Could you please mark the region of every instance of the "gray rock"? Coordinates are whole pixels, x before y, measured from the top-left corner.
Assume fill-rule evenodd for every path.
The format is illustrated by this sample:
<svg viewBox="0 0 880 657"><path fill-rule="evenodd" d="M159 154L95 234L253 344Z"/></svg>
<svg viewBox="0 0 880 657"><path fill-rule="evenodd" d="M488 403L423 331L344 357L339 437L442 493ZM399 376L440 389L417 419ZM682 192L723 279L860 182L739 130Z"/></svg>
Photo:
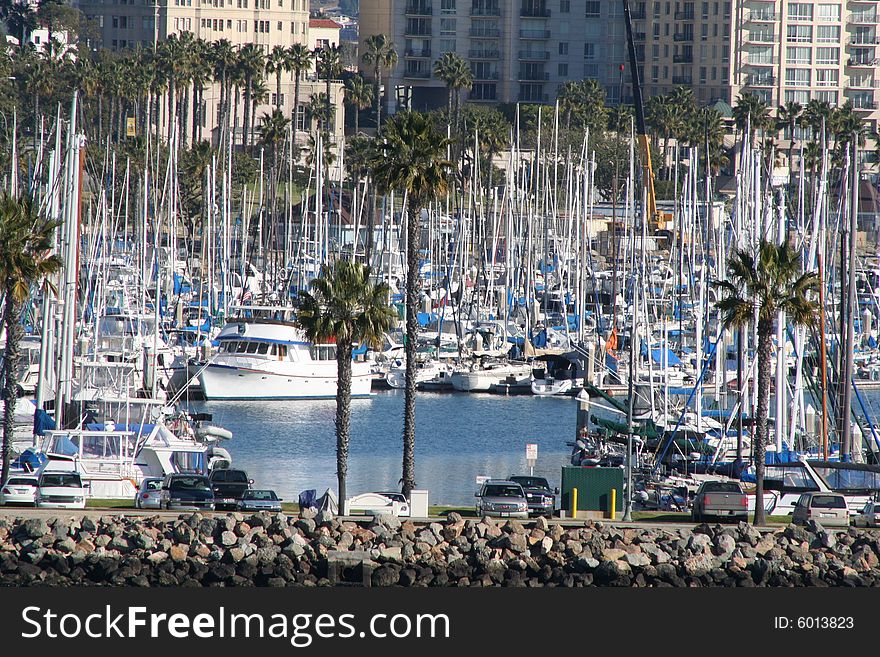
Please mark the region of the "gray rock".
<svg viewBox="0 0 880 657"><path fill-rule="evenodd" d="M638 567L646 566L651 564L651 558L645 554L641 553L626 553L622 560L631 566Z"/></svg>
<svg viewBox="0 0 880 657"><path fill-rule="evenodd" d="M232 532L227 530L223 532L220 537L220 544L225 547L230 547L236 544L239 538Z"/></svg>
<svg viewBox="0 0 880 657"><path fill-rule="evenodd" d="M18 528L20 534L32 539L40 538L49 532L49 528L46 522L41 518L28 518L19 524Z"/></svg>

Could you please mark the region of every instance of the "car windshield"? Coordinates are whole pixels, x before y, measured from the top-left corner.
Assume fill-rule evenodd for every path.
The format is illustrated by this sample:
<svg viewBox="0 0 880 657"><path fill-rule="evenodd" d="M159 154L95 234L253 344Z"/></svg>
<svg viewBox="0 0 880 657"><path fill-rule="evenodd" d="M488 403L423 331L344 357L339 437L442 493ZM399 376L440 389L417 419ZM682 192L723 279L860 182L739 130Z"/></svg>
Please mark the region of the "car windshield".
<svg viewBox="0 0 880 657"><path fill-rule="evenodd" d="M844 509L847 508L846 501L843 496L829 495L817 495L812 498L812 508Z"/></svg>
<svg viewBox="0 0 880 657"><path fill-rule="evenodd" d="M143 490L149 491L158 490L161 488L162 479L157 479L155 480L148 480L143 483Z"/></svg>
<svg viewBox="0 0 880 657"><path fill-rule="evenodd" d="M230 470L225 473L225 481L231 483L247 483L248 479L246 474L244 471L240 471Z"/></svg>
<svg viewBox="0 0 880 657"><path fill-rule="evenodd" d="M7 480L7 485L19 485L36 486L37 483L35 479L29 478L13 477Z"/></svg>
<svg viewBox="0 0 880 657"><path fill-rule="evenodd" d="M248 490L244 494L242 499L253 500L276 501L277 497L274 491L270 490Z"/></svg>
<svg viewBox="0 0 880 657"><path fill-rule="evenodd" d="M510 479L518 483L525 488L539 488L549 490L550 488L549 484L545 478L539 477L535 477L518 476Z"/></svg>
<svg viewBox="0 0 880 657"><path fill-rule="evenodd" d="M388 498L394 501L401 502L406 502L406 498L402 493L394 492L379 492L378 494Z"/></svg>
<svg viewBox="0 0 880 657"><path fill-rule="evenodd" d="M518 498L523 496L523 492L520 486L508 485L489 485L485 487L484 496L487 497L505 497Z"/></svg>
<svg viewBox="0 0 880 657"><path fill-rule="evenodd" d="M732 493L740 493L742 492L739 484L734 482L708 482L704 485L703 492L707 493L711 492Z"/></svg>
<svg viewBox="0 0 880 657"><path fill-rule="evenodd" d="M206 478L195 476L190 477L176 477L171 480L170 488L174 490L210 490Z"/></svg>
<svg viewBox="0 0 880 657"><path fill-rule="evenodd" d="M81 477L77 474L43 474L40 485L43 487L68 487L77 488L82 486Z"/></svg>

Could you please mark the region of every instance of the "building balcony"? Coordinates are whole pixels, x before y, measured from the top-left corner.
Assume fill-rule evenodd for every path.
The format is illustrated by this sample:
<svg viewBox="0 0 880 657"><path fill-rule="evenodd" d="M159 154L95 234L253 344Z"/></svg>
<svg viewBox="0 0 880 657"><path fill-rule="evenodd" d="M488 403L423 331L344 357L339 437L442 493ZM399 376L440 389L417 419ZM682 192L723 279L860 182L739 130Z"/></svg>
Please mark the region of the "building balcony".
<svg viewBox="0 0 880 657"><path fill-rule="evenodd" d="M549 94L542 94L537 96L530 94L521 94L517 97L519 102L530 103L549 103Z"/></svg>
<svg viewBox="0 0 880 657"><path fill-rule="evenodd" d="M550 10L543 7L529 7L527 8L522 8L520 12L520 17L535 18L550 18L551 14Z"/></svg>
<svg viewBox="0 0 880 657"><path fill-rule="evenodd" d="M500 73L497 71L488 71L490 72L473 73L473 77L475 81L479 82L484 81L496 81L500 79Z"/></svg>
<svg viewBox="0 0 880 657"><path fill-rule="evenodd" d="M431 37L432 33L430 27L426 28L412 29L407 28L404 33L404 37L411 37L418 38Z"/></svg>
<svg viewBox="0 0 880 657"><path fill-rule="evenodd" d="M756 33L754 34L750 34L747 39L748 43L759 44L776 44L775 33Z"/></svg>
<svg viewBox="0 0 880 657"><path fill-rule="evenodd" d="M475 17L479 17L483 16L490 17L497 17L501 16L501 12L500 7L472 7L470 11L470 16Z"/></svg>
<svg viewBox="0 0 880 657"><path fill-rule="evenodd" d="M432 5L428 3L410 2L405 6L405 15L410 16L431 16L433 13Z"/></svg>
<svg viewBox="0 0 880 657"><path fill-rule="evenodd" d="M693 41L693 33L687 32L683 33L674 33L674 41L679 42L688 42Z"/></svg>
<svg viewBox="0 0 880 657"><path fill-rule="evenodd" d="M431 58L432 54L431 49L407 49L404 54L405 57L414 58Z"/></svg>
<svg viewBox="0 0 880 657"><path fill-rule="evenodd" d="M519 51L518 59L524 61L547 61L550 57L550 53L547 51L540 52L536 51Z"/></svg>
<svg viewBox="0 0 880 657"><path fill-rule="evenodd" d="M755 87L772 87L776 85L776 78L773 76L751 76L746 79L746 86Z"/></svg>
<svg viewBox="0 0 880 657"><path fill-rule="evenodd" d="M876 101L853 101L852 106L855 110L871 112L876 110L880 108L880 104Z"/></svg>
<svg viewBox="0 0 880 657"><path fill-rule="evenodd" d="M693 54L675 54L673 57L673 62L677 64L682 63L693 63Z"/></svg>
<svg viewBox="0 0 880 657"><path fill-rule="evenodd" d="M854 68L874 68L877 64L879 60L872 58L850 58L847 62L846 66Z"/></svg>
<svg viewBox="0 0 880 657"><path fill-rule="evenodd" d="M645 41L646 37L646 33L644 32L635 32L634 31L633 36L634 41Z"/></svg>
<svg viewBox="0 0 880 657"><path fill-rule="evenodd" d="M845 88L850 89L876 89L880 88L880 81L871 79L850 78L850 80L846 83Z"/></svg>
<svg viewBox="0 0 880 657"><path fill-rule="evenodd" d="M693 80L692 76L672 76L672 83L676 85L693 85Z"/></svg>
<svg viewBox="0 0 880 657"><path fill-rule="evenodd" d="M770 12L764 11L765 12L752 11L746 20L749 22L753 22L757 23L764 22L774 22L778 19L776 13L771 11Z"/></svg>
<svg viewBox="0 0 880 657"><path fill-rule="evenodd" d="M880 44L880 37L873 35L853 35L849 41L849 45L856 46L860 46L867 45L867 46Z"/></svg>
<svg viewBox="0 0 880 657"><path fill-rule="evenodd" d="M676 11L674 15L675 20L686 21L690 21L694 20L694 11Z"/></svg>
<svg viewBox="0 0 880 657"><path fill-rule="evenodd" d="M519 74L517 79L521 81L548 81L550 76L548 72L536 71L524 71L520 70Z"/></svg>
<svg viewBox="0 0 880 657"><path fill-rule="evenodd" d="M469 32L469 36L473 38L500 38L501 34L500 29L496 27L472 27Z"/></svg>
<svg viewBox="0 0 880 657"><path fill-rule="evenodd" d="M646 12L643 10L635 10L631 12L631 20L646 20Z"/></svg>
<svg viewBox="0 0 880 657"><path fill-rule="evenodd" d="M403 76L404 78L411 79L429 79L431 76L431 72L427 70L405 70Z"/></svg>
<svg viewBox="0 0 880 657"><path fill-rule="evenodd" d="M531 40L548 40L551 36L551 32L548 30L520 30L519 33L520 39Z"/></svg>
<svg viewBox="0 0 880 657"><path fill-rule="evenodd" d="M469 58L474 59L500 59L500 50L470 49L468 53Z"/></svg>
<svg viewBox="0 0 880 657"><path fill-rule="evenodd" d="M874 13L860 12L858 13L852 13L847 19L847 24L858 25L878 25L878 14Z"/></svg>

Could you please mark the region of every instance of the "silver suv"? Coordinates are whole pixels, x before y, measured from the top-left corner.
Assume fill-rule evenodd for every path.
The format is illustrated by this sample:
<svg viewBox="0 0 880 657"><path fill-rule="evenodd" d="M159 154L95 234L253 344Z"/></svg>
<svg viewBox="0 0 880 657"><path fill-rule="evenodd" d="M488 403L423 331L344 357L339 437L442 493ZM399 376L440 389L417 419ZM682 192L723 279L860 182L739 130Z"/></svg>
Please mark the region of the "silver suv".
<svg viewBox="0 0 880 657"><path fill-rule="evenodd" d="M527 498L520 484L509 480L488 480L481 487L480 491L475 494L477 499L476 506L476 513L481 516L528 519L529 515Z"/></svg>

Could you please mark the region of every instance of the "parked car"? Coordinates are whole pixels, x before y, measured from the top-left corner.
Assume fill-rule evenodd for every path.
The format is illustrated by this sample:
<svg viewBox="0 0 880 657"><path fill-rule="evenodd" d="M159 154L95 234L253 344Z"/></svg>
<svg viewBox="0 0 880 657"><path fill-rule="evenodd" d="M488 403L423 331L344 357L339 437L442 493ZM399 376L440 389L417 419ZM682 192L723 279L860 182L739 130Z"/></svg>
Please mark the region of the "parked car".
<svg viewBox="0 0 880 657"><path fill-rule="evenodd" d="M874 501L868 501L860 513L859 513L852 518L852 525L862 527L876 527L880 526L880 502Z"/></svg>
<svg viewBox="0 0 880 657"><path fill-rule="evenodd" d="M748 497L743 490L741 484L736 481L704 481L693 498L692 519L696 522L701 522L710 517L731 517L737 520L748 521Z"/></svg>
<svg viewBox="0 0 880 657"><path fill-rule="evenodd" d="M263 511L274 512L282 512L281 500L273 490L257 489L249 489L244 492L241 498L236 503L236 510L244 512L246 511L255 512Z"/></svg>
<svg viewBox="0 0 880 657"><path fill-rule="evenodd" d="M39 482L37 476L23 475L11 475L0 489L0 505L17 504L35 505Z"/></svg>
<svg viewBox="0 0 880 657"><path fill-rule="evenodd" d="M802 494L795 505L792 517L793 524L805 524L809 520L813 520L826 527L849 527L849 512L846 499L843 494L830 492L811 492Z"/></svg>
<svg viewBox="0 0 880 657"><path fill-rule="evenodd" d="M162 483L161 492L162 507L166 509L180 509L215 510L215 498L208 478L202 475L175 473L166 476Z"/></svg>
<svg viewBox="0 0 880 657"><path fill-rule="evenodd" d="M135 507L139 509L145 509L152 508L157 509L161 508L161 487L163 480L161 477L148 477L143 479L135 498Z"/></svg>
<svg viewBox="0 0 880 657"><path fill-rule="evenodd" d="M477 499L476 506L477 514L483 517L505 517L527 519L529 516L527 499L521 485L513 481L507 480L488 480L481 487L480 491L475 494Z"/></svg>
<svg viewBox="0 0 880 657"><path fill-rule="evenodd" d="M217 508L236 508L237 503L253 483L244 470L236 469L216 469L211 472L208 478L215 498L215 504Z"/></svg>
<svg viewBox="0 0 880 657"><path fill-rule="evenodd" d="M556 494L558 494L558 488L552 490L546 478L540 477L520 475L515 476L511 475L509 480L520 484L525 492L529 513L536 515L552 516L555 510Z"/></svg>
<svg viewBox="0 0 880 657"><path fill-rule="evenodd" d="M40 508L63 508L84 509L88 485L83 482L79 472L66 470L43 470L39 476L36 498L36 506Z"/></svg>
<svg viewBox="0 0 880 657"><path fill-rule="evenodd" d="M403 493L391 491L380 491L376 493L398 503L398 511L397 515L400 517L410 517L411 513L409 502Z"/></svg>

